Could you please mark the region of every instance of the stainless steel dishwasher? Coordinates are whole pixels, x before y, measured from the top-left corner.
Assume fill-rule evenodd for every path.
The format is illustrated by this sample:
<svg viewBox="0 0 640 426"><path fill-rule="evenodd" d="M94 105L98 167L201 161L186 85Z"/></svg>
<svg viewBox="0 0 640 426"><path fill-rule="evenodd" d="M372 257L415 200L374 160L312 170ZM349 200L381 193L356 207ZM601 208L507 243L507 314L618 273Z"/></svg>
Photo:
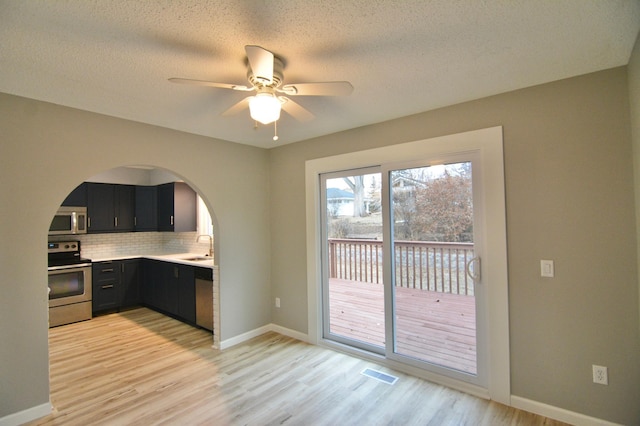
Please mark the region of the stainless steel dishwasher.
<svg viewBox="0 0 640 426"><path fill-rule="evenodd" d="M195 270L195 281L196 303L196 324L201 327L211 331L213 331L213 270L209 268L203 268L197 267Z"/></svg>

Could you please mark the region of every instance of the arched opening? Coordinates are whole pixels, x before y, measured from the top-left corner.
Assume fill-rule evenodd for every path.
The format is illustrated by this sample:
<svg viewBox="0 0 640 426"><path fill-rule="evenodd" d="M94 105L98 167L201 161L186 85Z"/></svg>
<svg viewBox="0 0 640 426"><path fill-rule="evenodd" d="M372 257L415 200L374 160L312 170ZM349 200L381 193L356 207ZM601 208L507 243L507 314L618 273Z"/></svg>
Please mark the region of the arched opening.
<svg viewBox="0 0 640 426"><path fill-rule="evenodd" d="M210 203L194 183L184 177L162 168L147 166L128 166L114 168L90 177L78 183L78 187L70 192L66 199L59 202L73 208L73 204L83 204L87 211L86 232L73 234L62 231L48 235L49 246L68 241L78 241L80 257L93 262L89 269L94 271L83 285L92 287L91 302L91 316L111 313L142 306L154 308L142 296L143 289L142 276L139 280L138 297L129 300L121 306L122 297L116 296L116 305L96 303L96 288L105 287L105 294L114 292L113 282L95 287L96 265L117 260L122 263L125 259L152 259L171 264L176 259L180 265L193 266L193 270L206 269L211 270L210 280L213 281L209 297L213 300L203 309L211 309L211 324L206 326L185 316L183 321L213 332L213 346L217 347L219 343L219 283L217 271L217 256L219 249L215 236L220 231ZM121 230L92 229L91 219L96 212L91 212L92 202L102 194L93 194L89 188L104 188L116 191L125 187L133 197L133 209L144 207L159 214L161 208L157 192L153 192L154 197L148 197L146 190L161 191L165 185L179 185L188 187L194 194L195 227L178 228L178 217L175 217L175 229L169 232L161 227L161 220L157 218L157 227L150 226L146 223L141 227L136 219L132 227ZM157 310L173 317L171 309L162 306ZM49 324L61 327L79 321L72 318L63 324ZM58 280L58 288L71 287L63 281ZM50 293L52 286L51 261L49 272ZM84 194L85 199L78 202L77 193ZM107 296L102 296L101 301L113 302ZM123 284L119 282L119 292L123 292ZM184 202L183 198L179 200L176 195L175 203ZM109 200L105 204L118 202ZM138 201L135 196L142 196ZM182 318L176 314L177 320Z"/></svg>

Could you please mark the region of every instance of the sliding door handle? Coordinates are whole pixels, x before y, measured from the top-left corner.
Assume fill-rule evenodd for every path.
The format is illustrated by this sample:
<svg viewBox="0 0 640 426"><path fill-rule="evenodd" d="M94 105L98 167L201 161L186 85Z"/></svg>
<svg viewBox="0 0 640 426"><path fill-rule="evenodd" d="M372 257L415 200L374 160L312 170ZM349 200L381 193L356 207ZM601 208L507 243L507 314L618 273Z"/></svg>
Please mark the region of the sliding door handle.
<svg viewBox="0 0 640 426"><path fill-rule="evenodd" d="M466 272L469 278L470 278L476 283L480 283L481 273L481 261L480 257L474 257L467 262L466 267ZM473 270L471 269L473 265Z"/></svg>

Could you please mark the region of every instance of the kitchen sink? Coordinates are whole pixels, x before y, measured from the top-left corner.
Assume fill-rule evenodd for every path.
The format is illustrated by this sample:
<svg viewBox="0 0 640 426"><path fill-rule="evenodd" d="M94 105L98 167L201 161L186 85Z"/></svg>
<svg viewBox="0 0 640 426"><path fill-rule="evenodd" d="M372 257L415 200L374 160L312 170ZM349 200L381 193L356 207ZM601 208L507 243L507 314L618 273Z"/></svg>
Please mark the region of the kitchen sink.
<svg viewBox="0 0 640 426"><path fill-rule="evenodd" d="M194 256L196 257L181 258L181 260L188 261L205 261L212 260L212 258L207 256Z"/></svg>

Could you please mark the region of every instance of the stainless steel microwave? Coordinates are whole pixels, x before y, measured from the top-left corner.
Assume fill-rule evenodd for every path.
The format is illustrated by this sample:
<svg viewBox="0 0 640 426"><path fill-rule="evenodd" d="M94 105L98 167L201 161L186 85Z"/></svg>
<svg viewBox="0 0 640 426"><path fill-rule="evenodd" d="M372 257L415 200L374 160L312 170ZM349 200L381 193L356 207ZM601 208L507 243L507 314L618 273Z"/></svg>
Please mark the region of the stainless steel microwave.
<svg viewBox="0 0 640 426"><path fill-rule="evenodd" d="M51 223L49 231L49 235L59 235L82 234L86 234L87 230L87 207L79 207L61 206L55 215Z"/></svg>

